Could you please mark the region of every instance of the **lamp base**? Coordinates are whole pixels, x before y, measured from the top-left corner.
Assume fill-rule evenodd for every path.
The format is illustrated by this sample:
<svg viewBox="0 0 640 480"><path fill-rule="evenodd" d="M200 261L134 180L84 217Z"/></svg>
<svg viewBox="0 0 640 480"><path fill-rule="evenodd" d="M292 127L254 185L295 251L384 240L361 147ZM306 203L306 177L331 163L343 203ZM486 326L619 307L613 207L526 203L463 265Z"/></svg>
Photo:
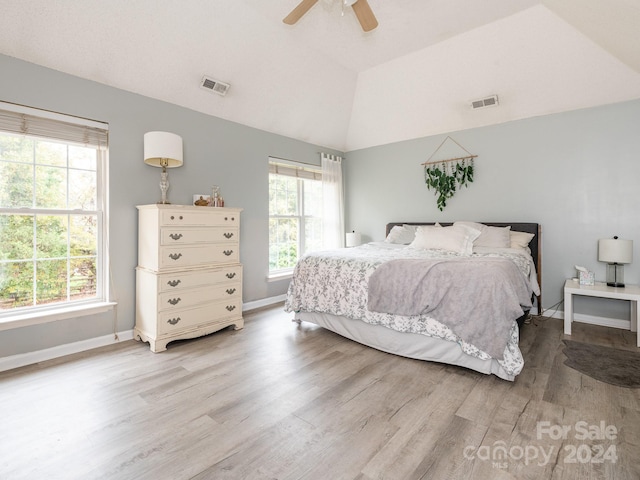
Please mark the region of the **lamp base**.
<svg viewBox="0 0 640 480"><path fill-rule="evenodd" d="M161 200L156 203L160 204L170 204L167 198L167 193L169 188L168 173L164 164L162 167L160 186L161 192Z"/></svg>
<svg viewBox="0 0 640 480"><path fill-rule="evenodd" d="M607 264L607 273L606 280L607 286L621 288L625 286L624 281L624 268L622 264L615 263Z"/></svg>

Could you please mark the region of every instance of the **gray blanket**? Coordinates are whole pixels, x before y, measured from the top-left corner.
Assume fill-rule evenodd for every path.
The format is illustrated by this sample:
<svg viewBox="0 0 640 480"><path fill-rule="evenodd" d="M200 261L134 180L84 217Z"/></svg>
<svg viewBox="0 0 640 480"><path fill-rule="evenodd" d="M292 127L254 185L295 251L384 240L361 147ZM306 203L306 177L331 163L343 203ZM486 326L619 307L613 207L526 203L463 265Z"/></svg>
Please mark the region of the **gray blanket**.
<svg viewBox="0 0 640 480"><path fill-rule="evenodd" d="M502 359L513 321L524 314L524 310L531 308L531 290L528 281L511 260L496 258L473 258L475 259L431 260L399 259L383 263L370 276L368 288L368 307L371 311L410 316L426 314L447 326L461 339L474 345L496 359Z"/></svg>

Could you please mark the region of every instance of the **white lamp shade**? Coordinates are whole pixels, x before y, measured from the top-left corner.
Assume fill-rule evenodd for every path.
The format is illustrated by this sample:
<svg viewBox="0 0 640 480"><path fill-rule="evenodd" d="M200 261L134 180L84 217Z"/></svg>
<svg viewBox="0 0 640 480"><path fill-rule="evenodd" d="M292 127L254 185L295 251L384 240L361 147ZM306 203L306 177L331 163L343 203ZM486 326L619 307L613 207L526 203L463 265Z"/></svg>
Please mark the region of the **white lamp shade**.
<svg viewBox="0 0 640 480"><path fill-rule="evenodd" d="M183 165L183 145L182 138L178 135L172 133L159 131L155 131L145 133L144 138L144 162L149 165L160 167L165 166L169 168L179 167Z"/></svg>
<svg viewBox="0 0 640 480"><path fill-rule="evenodd" d="M633 241L614 238L612 239L600 239L598 242L598 260L602 262L624 264L632 263L633 253Z"/></svg>
<svg viewBox="0 0 640 480"><path fill-rule="evenodd" d="M346 234L346 247L352 247L359 246L361 243L361 234L356 232L351 232Z"/></svg>

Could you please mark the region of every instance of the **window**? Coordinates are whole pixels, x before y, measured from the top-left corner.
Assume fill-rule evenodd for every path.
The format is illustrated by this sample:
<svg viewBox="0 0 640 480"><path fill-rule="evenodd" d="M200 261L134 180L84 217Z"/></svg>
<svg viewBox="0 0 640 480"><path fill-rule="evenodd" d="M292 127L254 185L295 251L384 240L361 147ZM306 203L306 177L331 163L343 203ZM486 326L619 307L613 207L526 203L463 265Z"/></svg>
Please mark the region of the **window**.
<svg viewBox="0 0 640 480"><path fill-rule="evenodd" d="M105 227L105 176L107 145L107 129L105 124L0 102L0 318L82 304L106 301L106 292L104 251Z"/></svg>
<svg viewBox="0 0 640 480"><path fill-rule="evenodd" d="M322 248L323 237L322 232L322 183L320 167L312 167L271 159L269 165L269 274L273 276L291 272L295 266L299 257L305 253Z"/></svg>

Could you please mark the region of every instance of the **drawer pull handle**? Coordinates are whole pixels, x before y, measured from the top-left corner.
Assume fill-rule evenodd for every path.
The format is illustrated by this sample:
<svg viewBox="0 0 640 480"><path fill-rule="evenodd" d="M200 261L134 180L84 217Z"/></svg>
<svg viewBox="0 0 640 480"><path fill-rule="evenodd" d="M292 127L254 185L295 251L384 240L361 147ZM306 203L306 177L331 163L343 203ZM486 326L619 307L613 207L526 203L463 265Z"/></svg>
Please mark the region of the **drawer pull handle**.
<svg viewBox="0 0 640 480"><path fill-rule="evenodd" d="M230 272L232 273L227 273L226 276L228 279L233 279L236 275L236 273L234 272Z"/></svg>
<svg viewBox="0 0 640 480"><path fill-rule="evenodd" d="M171 215L170 218L172 220L176 219L175 218L175 216ZM183 217L181 214L179 217L180 221L181 219L182 221Z"/></svg>
<svg viewBox="0 0 640 480"><path fill-rule="evenodd" d="M169 304L174 305L175 305L181 301L181 298L179 297L176 299L169 299L168 302Z"/></svg>
<svg viewBox="0 0 640 480"><path fill-rule="evenodd" d="M169 258L171 258L173 260L177 260L183 255L180 253L176 253L178 254L169 254Z"/></svg>
<svg viewBox="0 0 640 480"><path fill-rule="evenodd" d="M232 238L234 234L232 233L224 233L223 236L228 239Z"/></svg>
<svg viewBox="0 0 640 480"><path fill-rule="evenodd" d="M227 305L226 308L229 312L233 311L236 307L235 305Z"/></svg>
<svg viewBox="0 0 640 480"><path fill-rule="evenodd" d="M168 323L172 325L176 325L181 319L182 318L178 317L176 318L175 318L167 320L167 324Z"/></svg>
<svg viewBox="0 0 640 480"><path fill-rule="evenodd" d="M226 289L226 291L229 295L233 295L231 294L235 293L236 289L234 288L230 288L232 289Z"/></svg>
<svg viewBox="0 0 640 480"><path fill-rule="evenodd" d="M226 256L230 256L233 252L233 250L224 250L223 252Z"/></svg>
<svg viewBox="0 0 640 480"><path fill-rule="evenodd" d="M174 240L178 240L184 236L180 233L181 234L170 234L169 237Z"/></svg>
<svg viewBox="0 0 640 480"><path fill-rule="evenodd" d="M181 280L177 279L178 280L171 280L167 282L168 285L172 287L176 287L177 285L181 283Z"/></svg>

